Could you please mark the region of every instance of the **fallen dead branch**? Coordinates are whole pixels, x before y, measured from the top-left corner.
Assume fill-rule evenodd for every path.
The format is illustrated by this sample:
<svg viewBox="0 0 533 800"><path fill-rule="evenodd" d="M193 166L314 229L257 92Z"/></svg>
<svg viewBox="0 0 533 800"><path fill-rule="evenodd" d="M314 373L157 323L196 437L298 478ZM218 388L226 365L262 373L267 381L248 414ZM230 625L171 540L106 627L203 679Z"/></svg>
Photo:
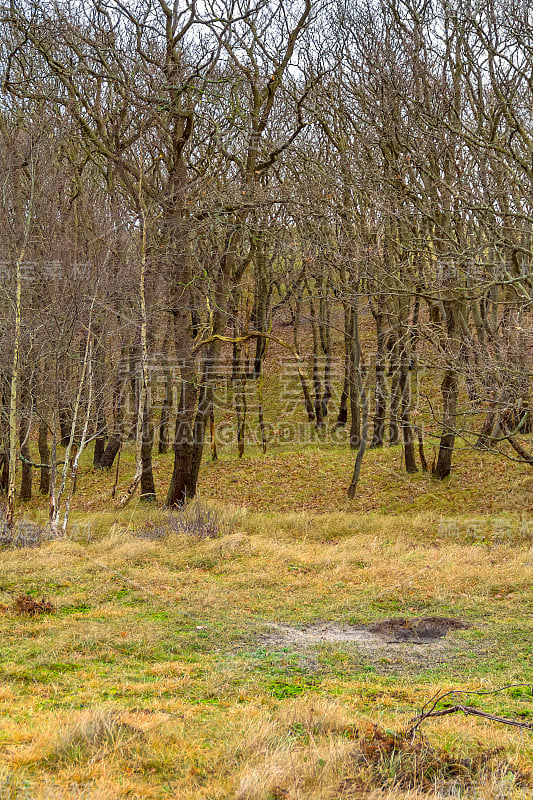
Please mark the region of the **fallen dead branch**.
<svg viewBox="0 0 533 800"><path fill-rule="evenodd" d="M436 706L446 698L456 694L477 695L492 695L513 688L529 688L533 697L533 686L529 684L511 684L494 690L482 691L453 690L442 694L438 693L423 707L421 713L410 721L404 735L413 737L424 721L429 718L438 717L460 712L469 715L481 717L489 720L533 731L533 724L510 718L488 713L475 707L462 704L456 704L439 710Z"/></svg>

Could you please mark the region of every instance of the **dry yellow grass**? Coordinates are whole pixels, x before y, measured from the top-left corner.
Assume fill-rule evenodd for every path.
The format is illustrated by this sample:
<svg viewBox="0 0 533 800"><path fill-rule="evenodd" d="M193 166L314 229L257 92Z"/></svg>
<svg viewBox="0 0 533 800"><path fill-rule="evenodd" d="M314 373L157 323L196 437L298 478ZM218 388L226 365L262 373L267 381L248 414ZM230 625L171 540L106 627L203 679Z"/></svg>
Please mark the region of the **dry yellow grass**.
<svg viewBox="0 0 533 800"><path fill-rule="evenodd" d="M0 691L0 797L36 799L179 798L183 800L336 800L365 797L409 800L422 794L395 785L405 768L389 758L369 765L361 755L361 735L372 724L398 732L438 688L489 689L505 683L533 681L530 604L533 551L518 515L502 518L479 514L475 537L465 516L444 522L439 514L259 513L218 505L227 532L219 539L172 537L151 541L131 534L149 522L151 531L164 520L164 511L133 506L125 512L92 515L93 537L91 542L57 541L35 550L4 550L0 564L0 602L9 607L19 591L51 599L59 611L36 619L17 617L10 610L0 616L3 651ZM533 754L532 734L480 720L455 716L425 723L429 743L460 759L497 747L504 748L487 773L478 773L472 786L460 779L462 798L532 798L524 772ZM429 647L367 649L341 642L319 642L305 646L267 639L274 623L300 630L314 624L358 625L397 616L408 618L433 614L456 616L472 626ZM525 691L474 699L485 710L533 719L532 699ZM428 796L450 796L450 781L438 776Z"/></svg>

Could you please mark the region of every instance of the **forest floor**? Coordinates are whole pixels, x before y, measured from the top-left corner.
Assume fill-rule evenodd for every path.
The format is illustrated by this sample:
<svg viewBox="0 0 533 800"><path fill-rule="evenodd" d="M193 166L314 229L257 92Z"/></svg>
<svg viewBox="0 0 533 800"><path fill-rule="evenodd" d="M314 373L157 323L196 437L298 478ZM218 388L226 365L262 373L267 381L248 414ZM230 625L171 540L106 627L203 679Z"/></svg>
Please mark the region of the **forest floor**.
<svg viewBox="0 0 533 800"><path fill-rule="evenodd" d="M92 470L89 451L83 455L68 537L0 551L0 800L114 800L120 798L177 798L181 800L353 800L357 798L533 798L533 731L459 713L425 720L417 737L403 735L408 723L437 692L454 691L439 707L462 704L533 725L533 470L499 455L474 451L468 434L458 442L451 478L438 482L422 471L409 477L403 468L401 446L367 452L355 500L345 499L354 459L345 437L331 426L319 435L306 421L292 381L272 372L265 380L264 410L270 433L266 455L251 435L255 409L249 398L249 434L243 459L238 460L229 430L235 424L230 399L218 404L219 459L211 462L207 451L200 475L200 499L181 534L160 504L142 504L137 498L122 510L110 497L114 474ZM47 515L47 499L37 497L17 510L29 523L20 529L27 540L38 539ZM153 458L158 500L163 501L172 465L172 453ZM134 474L133 444L122 451L117 496ZM425 453L431 464L437 440L428 436Z"/></svg>

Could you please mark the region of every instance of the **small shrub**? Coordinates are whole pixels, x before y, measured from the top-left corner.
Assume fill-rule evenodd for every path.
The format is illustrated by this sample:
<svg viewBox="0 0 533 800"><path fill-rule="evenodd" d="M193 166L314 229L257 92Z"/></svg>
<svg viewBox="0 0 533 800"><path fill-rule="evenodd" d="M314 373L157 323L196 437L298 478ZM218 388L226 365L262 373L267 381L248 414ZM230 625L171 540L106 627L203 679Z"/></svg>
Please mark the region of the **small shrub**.
<svg viewBox="0 0 533 800"><path fill-rule="evenodd" d="M169 527L164 524L155 525L155 524L148 521L143 523L143 525L139 527L134 527L133 532L136 537L153 541L158 541L166 538L170 533Z"/></svg>
<svg viewBox="0 0 533 800"><path fill-rule="evenodd" d="M195 500L176 512L171 513L169 520L171 531L173 533L186 536L191 536L202 539L211 539L218 538L226 532L224 524L221 520L219 514L214 510L207 507L199 500Z"/></svg>
<svg viewBox="0 0 533 800"><path fill-rule="evenodd" d="M10 529L7 525L5 515L0 515L0 549L9 548L37 548L54 537L50 526L22 520L16 522Z"/></svg>
<svg viewBox="0 0 533 800"><path fill-rule="evenodd" d="M440 748L430 746L422 736L414 740L401 733L391 733L373 725L368 730L361 732L359 737L360 755L355 757L357 766L366 772L366 780L371 788L428 791L437 787L444 793L468 789L477 783L481 784L502 774L502 770L512 776L517 785L530 786L530 776L511 770L504 757L502 748L482 750L472 756L462 756ZM361 780L361 774L355 779L358 784Z"/></svg>
<svg viewBox="0 0 533 800"><path fill-rule="evenodd" d="M145 539L156 541L163 539L170 535L188 536L200 539L217 539L227 532L225 525L216 511L208 507L199 500L195 499L184 507L171 512L164 523L159 524L149 523L144 523L142 527L135 529L135 535Z"/></svg>

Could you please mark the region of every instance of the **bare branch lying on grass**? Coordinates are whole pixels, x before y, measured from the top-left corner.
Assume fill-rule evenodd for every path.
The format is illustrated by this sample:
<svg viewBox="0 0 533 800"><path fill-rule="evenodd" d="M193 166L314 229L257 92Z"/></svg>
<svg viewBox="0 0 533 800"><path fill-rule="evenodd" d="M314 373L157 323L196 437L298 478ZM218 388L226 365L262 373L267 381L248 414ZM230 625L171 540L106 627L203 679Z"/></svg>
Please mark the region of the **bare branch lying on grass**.
<svg viewBox="0 0 533 800"><path fill-rule="evenodd" d="M461 712L467 715L477 716L497 722L533 731L533 724L514 719L488 713L474 707L458 704L441 709L436 708L438 704L448 697L455 694L478 695L492 695L513 688L529 688L533 697L533 686L529 684L510 684L494 690L476 691L454 690L443 693L439 693L426 703L419 715L411 720L405 732L406 736L413 736L425 720L432 717L439 717L454 713Z"/></svg>

